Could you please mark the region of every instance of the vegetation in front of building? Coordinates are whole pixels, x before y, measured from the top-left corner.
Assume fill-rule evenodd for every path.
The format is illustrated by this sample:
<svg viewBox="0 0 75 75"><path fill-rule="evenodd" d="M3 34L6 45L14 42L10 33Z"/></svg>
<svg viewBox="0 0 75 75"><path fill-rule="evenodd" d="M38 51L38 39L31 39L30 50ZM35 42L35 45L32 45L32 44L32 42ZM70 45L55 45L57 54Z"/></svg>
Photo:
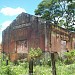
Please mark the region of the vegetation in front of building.
<svg viewBox="0 0 75 75"><path fill-rule="evenodd" d="M27 65L29 65L28 61L24 60L23 62L20 62L20 60L16 61L19 63L17 64L12 63L14 62L9 61L9 65L6 65L6 60L3 61L1 57L0 60L1 61L0 68L0 75L28 75L29 71L29 66ZM70 51L64 54L65 58L63 61L59 59L56 60L56 69L57 75L75 75L75 61L74 63L75 55L75 50L71 50L73 51ZM34 64L33 67L33 75L51 75L52 73L52 66L48 64L51 64L50 62L52 61L48 59L51 59L49 58L48 58L47 57L48 61L45 61L44 58L40 57L39 61L41 63L35 64L37 65ZM37 60L38 60L38 57L34 62L35 63L35 62L39 62Z"/></svg>

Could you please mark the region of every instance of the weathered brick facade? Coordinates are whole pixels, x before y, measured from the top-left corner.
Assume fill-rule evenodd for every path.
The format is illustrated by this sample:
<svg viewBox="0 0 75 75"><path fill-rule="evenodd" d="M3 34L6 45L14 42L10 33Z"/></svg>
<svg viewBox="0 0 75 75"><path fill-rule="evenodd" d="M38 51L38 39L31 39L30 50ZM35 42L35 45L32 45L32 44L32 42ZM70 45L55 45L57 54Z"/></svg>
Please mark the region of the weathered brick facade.
<svg viewBox="0 0 75 75"><path fill-rule="evenodd" d="M0 54L2 50L2 45L0 43Z"/></svg>
<svg viewBox="0 0 75 75"><path fill-rule="evenodd" d="M41 19L35 16L29 14L23 13L22 13L3 31L2 36L2 43L3 53L10 54L10 59L11 57L13 61L16 57L17 59L18 54L22 53L26 53L27 54L29 49L32 47L33 48L35 48L40 47L43 51L56 52L62 52L67 50L65 49L72 50L70 49L75 49L75 34L68 31L62 28L57 26L44 21L44 20Z"/></svg>

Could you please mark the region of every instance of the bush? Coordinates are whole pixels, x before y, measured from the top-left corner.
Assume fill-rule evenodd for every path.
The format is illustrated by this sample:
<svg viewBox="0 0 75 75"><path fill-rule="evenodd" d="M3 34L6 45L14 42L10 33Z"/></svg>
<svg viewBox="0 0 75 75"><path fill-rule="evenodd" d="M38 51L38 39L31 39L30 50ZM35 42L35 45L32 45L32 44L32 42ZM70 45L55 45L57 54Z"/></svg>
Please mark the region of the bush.
<svg viewBox="0 0 75 75"><path fill-rule="evenodd" d="M32 47L29 51L29 52L28 56L30 60L31 58L34 59L38 57L42 54L42 50L38 47L37 49L33 48Z"/></svg>
<svg viewBox="0 0 75 75"><path fill-rule="evenodd" d="M41 55L40 60L40 64L43 65L47 65L51 66L51 60L50 53L49 52L45 52Z"/></svg>
<svg viewBox="0 0 75 75"><path fill-rule="evenodd" d="M72 50L68 52L65 52L64 56L65 54L65 58L64 63L66 64L70 64L74 63L75 55L75 50Z"/></svg>

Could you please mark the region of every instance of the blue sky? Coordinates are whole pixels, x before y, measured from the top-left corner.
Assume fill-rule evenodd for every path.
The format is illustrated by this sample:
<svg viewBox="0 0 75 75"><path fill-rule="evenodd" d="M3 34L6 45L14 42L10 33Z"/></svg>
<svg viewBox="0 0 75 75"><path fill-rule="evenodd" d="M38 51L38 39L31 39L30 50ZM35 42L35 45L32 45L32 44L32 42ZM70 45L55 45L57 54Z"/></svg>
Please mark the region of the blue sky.
<svg viewBox="0 0 75 75"><path fill-rule="evenodd" d="M2 31L15 19L17 15L18 15L22 12L24 12L34 15L34 10L37 8L38 4L43 0L0 0L0 43L2 39Z"/></svg>

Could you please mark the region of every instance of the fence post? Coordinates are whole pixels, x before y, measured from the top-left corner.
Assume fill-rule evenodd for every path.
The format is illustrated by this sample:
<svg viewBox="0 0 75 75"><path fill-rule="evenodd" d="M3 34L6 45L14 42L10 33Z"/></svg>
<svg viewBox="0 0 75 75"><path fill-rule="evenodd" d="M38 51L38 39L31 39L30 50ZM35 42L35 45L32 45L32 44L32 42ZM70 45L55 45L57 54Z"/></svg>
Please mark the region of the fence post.
<svg viewBox="0 0 75 75"><path fill-rule="evenodd" d="M30 59L29 64L29 75L33 75L33 59Z"/></svg>
<svg viewBox="0 0 75 75"><path fill-rule="evenodd" d="M52 70L52 74L55 75L56 75L56 71L55 60L54 53L51 53L51 58Z"/></svg>
<svg viewBox="0 0 75 75"><path fill-rule="evenodd" d="M6 60L6 67L8 64L8 60Z"/></svg>
<svg viewBox="0 0 75 75"><path fill-rule="evenodd" d="M6 56L6 67L8 64L8 56Z"/></svg>

